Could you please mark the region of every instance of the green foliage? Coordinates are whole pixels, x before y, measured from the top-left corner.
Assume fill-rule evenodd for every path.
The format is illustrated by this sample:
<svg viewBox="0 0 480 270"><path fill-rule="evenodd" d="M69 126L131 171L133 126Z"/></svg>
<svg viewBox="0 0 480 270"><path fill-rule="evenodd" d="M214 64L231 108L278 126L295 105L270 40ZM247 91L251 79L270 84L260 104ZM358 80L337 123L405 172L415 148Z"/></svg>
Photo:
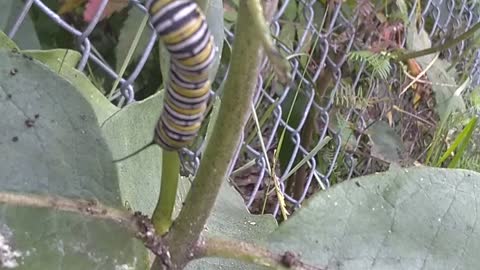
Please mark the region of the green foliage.
<svg viewBox="0 0 480 270"><path fill-rule="evenodd" d="M391 59L387 54L378 53L374 53L370 51L351 51L348 56L351 63L359 65L363 62L365 62L367 66L367 70L371 72L372 76L383 80L387 79L391 72L392 67L390 63Z"/></svg>
<svg viewBox="0 0 480 270"><path fill-rule="evenodd" d="M461 160L460 161L460 165L459 167L464 169L466 170L470 170L478 172L480 172L480 154L473 154L475 155L462 156Z"/></svg>
<svg viewBox="0 0 480 270"><path fill-rule="evenodd" d="M0 169L0 188L2 192L32 193L45 195L98 200L111 206L122 208L117 180L117 172L111 161L111 153L100 130L94 110L76 87L39 62L19 53L14 53L0 48L0 113L4 116L0 120L0 152L2 153ZM124 229L113 223L60 212L53 209L36 209L3 204L1 217L2 223L2 235L14 244L14 248L20 252L21 257L15 258L20 265L15 269L55 269L59 268L76 269L94 268L113 269L121 264L136 269L145 269L146 252L142 246L128 235ZM43 54L45 62L52 63L47 54Z"/></svg>
<svg viewBox="0 0 480 270"><path fill-rule="evenodd" d="M466 149L469 144L470 144L472 137L473 132L476 127L478 117L474 116L465 127L458 135L452 144L445 152L439 160L438 159L437 166L438 166L442 163L451 155L455 152L452 159L449 163L448 168L455 168L458 166L459 162L463 157Z"/></svg>
<svg viewBox="0 0 480 270"><path fill-rule="evenodd" d="M112 153L113 160L121 160L147 145L153 141L154 129L161 112L161 105L163 101L163 91L162 91L142 101L132 104L112 115L101 124L102 130ZM149 215L153 213L160 190L160 182L162 170L162 150L156 145L152 145L139 153L121 161L115 162L114 164L119 172L118 179L123 202L132 208ZM103 99L108 102L104 97Z"/></svg>
<svg viewBox="0 0 480 270"><path fill-rule="evenodd" d="M287 221L281 224L277 230L269 236L267 243L273 250L298 252L307 263L330 269L449 269L457 267L459 269L477 269L480 264L480 259L474 250L480 243L480 238L476 232L478 226L476 212L479 206L477 198L479 186L480 174L468 171L439 169L420 167L419 168L397 169L340 183L326 191L315 195Z"/></svg>
<svg viewBox="0 0 480 270"><path fill-rule="evenodd" d="M48 66L52 71L61 76L66 80L75 85L80 93L90 104L94 104L93 109L97 118L98 123L103 123L106 119L119 110L119 109L109 102L93 84L87 77L86 75L75 68L80 58L80 54L78 52L71 50L55 49L57 50L31 50L21 51L26 55L32 57Z"/></svg>
<svg viewBox="0 0 480 270"><path fill-rule="evenodd" d="M475 112L480 112L480 87L478 87L472 90L469 98L471 107Z"/></svg>
<svg viewBox="0 0 480 270"><path fill-rule="evenodd" d="M452 96L442 105L443 109L439 112L440 114L441 120L435 131L434 136L428 150L426 160L426 164L437 166L441 166L446 159L455 152L448 166L449 168L460 167L462 163L458 162L464 159L469 160L470 152L464 153L469 144L473 143L472 136L474 136L474 130L476 126L477 116L472 116L469 120L467 112L465 114L465 105L463 101L463 94L469 82L468 78L464 83L457 88ZM465 120L469 122L457 136L452 145L447 149L445 149L444 140L447 140L449 134L460 126L458 125L465 121ZM462 113L457 113L459 109ZM443 155L440 153L445 151ZM472 108L475 110L473 104ZM465 153L467 156L463 157Z"/></svg>

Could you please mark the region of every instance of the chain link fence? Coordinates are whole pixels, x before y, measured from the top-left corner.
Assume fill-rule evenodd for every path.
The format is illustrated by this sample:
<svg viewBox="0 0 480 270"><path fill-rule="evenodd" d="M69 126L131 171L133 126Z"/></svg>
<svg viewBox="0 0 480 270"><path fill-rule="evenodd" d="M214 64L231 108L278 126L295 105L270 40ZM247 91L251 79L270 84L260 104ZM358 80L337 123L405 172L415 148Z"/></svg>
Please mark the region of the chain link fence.
<svg viewBox="0 0 480 270"><path fill-rule="evenodd" d="M359 62L353 72L348 63L350 52L374 48L382 39L404 45L406 41L404 26L379 22L369 0L357 0L357 8L346 14L339 1L295 0L280 0L271 28L278 40L277 44L284 54L289 56L294 84L284 87L268 80L270 68L265 61L263 71L258 78L258 94L255 99L256 110L261 126L261 139L257 134L255 122L251 121L244 135L244 141L230 179L244 196L247 206L254 212L266 211L278 215L280 207L278 199L281 194L290 207L298 207L312 192L329 187L336 172L343 171L334 178L346 179L379 170L374 159L367 157L358 162L359 151L365 136L361 131L366 129L372 120L365 116L373 113L368 106L360 107L349 104L342 109L343 120L354 124L357 131L352 138L345 138L342 133L331 129L334 119L332 112L336 110L336 103L349 95L373 98L387 97L387 85L399 87L404 83L394 75L384 80L370 79L366 85L365 80L374 76L365 61ZM7 32L12 39L18 32L20 25L34 8L45 14L57 25L70 33L76 41L82 56L77 69L84 71L88 63L92 63L113 80L120 79L119 88L111 100L120 106L136 102L134 84L151 53L158 37L152 32L140 58L128 77L120 78L116 71L96 51L91 35L101 19L102 13L109 1L103 0L96 14L88 25L81 29L76 29L41 0L26 0L23 8L12 27ZM419 25L425 28L434 44L440 44L466 30L478 21L479 4L475 1L434 0L424 1L407 1L409 19L419 18ZM478 50L471 50L467 41L462 41L455 48L442 52L442 58L450 60L461 54L464 60L473 59L467 67L473 86L480 84ZM198 166L202 147L196 149L185 149L181 152L184 165L193 173ZM276 172L279 180L274 182L269 173L274 159L274 152L281 142L284 150ZM388 112L384 105L373 105L375 118L385 118ZM147 13L144 2L131 0L130 7ZM291 39L283 37L291 21L295 25ZM226 39L230 41L235 38L233 28L225 28ZM300 109L290 112L291 104L296 101ZM327 137L331 138L324 150L318 152ZM222 78L228 67L219 71L217 78ZM297 12L293 17L291 12L293 3ZM390 74L399 72L398 67L394 66ZM343 147L350 140L352 145L350 149ZM266 149L267 156L263 153L262 148ZM296 180L293 185L288 179ZM297 165L305 160L302 167ZM279 187L274 190L275 182ZM323 89L328 92L319 93Z"/></svg>

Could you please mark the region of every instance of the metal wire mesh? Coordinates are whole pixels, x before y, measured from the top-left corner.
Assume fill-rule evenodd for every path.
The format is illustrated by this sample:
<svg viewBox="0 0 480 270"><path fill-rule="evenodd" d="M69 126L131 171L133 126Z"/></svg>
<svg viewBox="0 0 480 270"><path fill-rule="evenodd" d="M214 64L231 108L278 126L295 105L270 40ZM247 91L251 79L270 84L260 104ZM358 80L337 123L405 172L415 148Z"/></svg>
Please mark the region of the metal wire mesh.
<svg viewBox="0 0 480 270"><path fill-rule="evenodd" d="M271 150L278 146L280 131L285 130L285 141L289 141L291 145L290 159L279 174L279 186L286 200L293 206L299 206L310 193L314 184L323 190L330 186L332 173L341 163L348 168L347 178L365 173L368 169L368 164L358 171L353 154L346 153L341 161L339 157L343 138L338 133L330 132L332 139L330 143L331 156L327 164L318 164L319 160L309 154L313 150L302 143L302 130L306 125L309 114L315 112L318 135L312 145L316 145L327 136L334 99L338 91L342 90L342 79L346 76L343 69L350 51L362 49L355 38L348 38L341 43L342 33L357 33L361 13L355 13L353 17L342 14L340 5L331 5L329 10L319 15L318 0L298 0L298 5L302 11L303 31L298 31L296 41L291 47L281 43L277 44L286 55L297 55L302 53L306 45L316 43L317 57L306 64L301 62L300 57L290 57L290 61L295 84L284 87L266 82L263 72L258 79L258 94L255 99L257 113L263 114L268 107L271 111L262 128L262 137L265 149L271 155ZM105 74L113 79L120 79L119 92L111 98L120 106L135 102L135 90L133 86L144 66L157 39L157 35L153 32L134 69L127 78L120 78L111 66L96 54L90 36L99 22L108 0L103 0L95 16L84 29L77 29L69 24L40 0L27 0L22 11L18 15L14 24L8 32L9 37L13 38L17 33L20 26L31 10L35 8L47 15L54 23L74 36L82 56L77 69L84 70L89 61L99 67ZM429 18L433 18L433 23L425 27L434 43L441 43L470 27L479 21L477 1L432 0L426 1L417 1L412 2L409 11L409 18L415 16L418 5L422 5L421 11L422 25ZM266 186L270 182L268 165L272 156L265 157L261 150L261 142L256 135L252 135L246 131L245 140L232 173L232 178L248 178L248 187L243 190L247 206L254 209L254 201L259 197L259 192L267 192ZM295 198L286 193L286 180L290 175L292 170L304 156L309 158L305 168L301 194ZM292 94L301 88L304 106L299 118L294 123L285 121L286 108ZM333 78L333 91L321 102L315 99L315 84L328 68ZM284 25L282 19L291 0L284 0L280 2L271 27L273 34L279 36ZM358 127L365 128L368 124L363 111L352 107L346 114L347 120L356 122ZM193 172L198 165L201 153L200 149L185 149L182 153L183 160L191 165ZM474 86L480 84L479 50L472 55L475 59L469 71ZM351 88L358 90L361 78L371 76L363 63L356 74L351 75ZM462 54L467 47L466 42L461 42L457 47L443 53L443 57L449 59L456 55ZM133 7L146 12L143 1L130 0ZM235 36L231 29L225 29L226 38L232 40ZM279 203L275 201L271 210L275 216L279 211ZM367 91L370 96L379 84L372 83ZM330 52L340 52L339 46L342 52L335 57ZM363 135L359 135L354 139L359 143ZM269 70L265 61L263 70Z"/></svg>

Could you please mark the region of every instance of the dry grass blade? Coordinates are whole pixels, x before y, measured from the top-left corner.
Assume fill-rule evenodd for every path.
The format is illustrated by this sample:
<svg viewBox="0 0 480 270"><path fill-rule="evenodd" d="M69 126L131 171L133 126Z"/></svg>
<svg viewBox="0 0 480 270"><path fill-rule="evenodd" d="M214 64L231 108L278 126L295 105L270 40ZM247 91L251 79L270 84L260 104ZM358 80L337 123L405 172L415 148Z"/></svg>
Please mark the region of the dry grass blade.
<svg viewBox="0 0 480 270"><path fill-rule="evenodd" d="M275 172L276 162L277 158L274 159L271 167L270 164L265 146L263 138L261 132L260 125L253 103L251 104L252 110L252 114L256 127L257 132L266 164L270 176L274 182L274 187L280 207L283 219L287 220L289 214L287 210L284 196L280 186L279 180ZM273 155L276 157L276 153Z"/></svg>

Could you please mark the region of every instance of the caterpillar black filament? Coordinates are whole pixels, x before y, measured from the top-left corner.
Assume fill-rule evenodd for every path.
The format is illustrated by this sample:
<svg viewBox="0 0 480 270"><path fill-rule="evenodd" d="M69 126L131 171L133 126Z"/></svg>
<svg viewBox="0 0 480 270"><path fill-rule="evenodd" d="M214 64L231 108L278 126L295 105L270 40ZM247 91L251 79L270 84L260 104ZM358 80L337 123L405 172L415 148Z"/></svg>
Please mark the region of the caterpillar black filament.
<svg viewBox="0 0 480 270"><path fill-rule="evenodd" d="M166 87L163 110L155 128L154 141L166 150L177 150L191 143L198 133L206 110L209 97L210 84L209 79L209 71L214 59L215 51L213 37L209 29L204 15L196 3L192 0L157 0L150 7L151 21L157 33L171 55L169 77Z"/></svg>

